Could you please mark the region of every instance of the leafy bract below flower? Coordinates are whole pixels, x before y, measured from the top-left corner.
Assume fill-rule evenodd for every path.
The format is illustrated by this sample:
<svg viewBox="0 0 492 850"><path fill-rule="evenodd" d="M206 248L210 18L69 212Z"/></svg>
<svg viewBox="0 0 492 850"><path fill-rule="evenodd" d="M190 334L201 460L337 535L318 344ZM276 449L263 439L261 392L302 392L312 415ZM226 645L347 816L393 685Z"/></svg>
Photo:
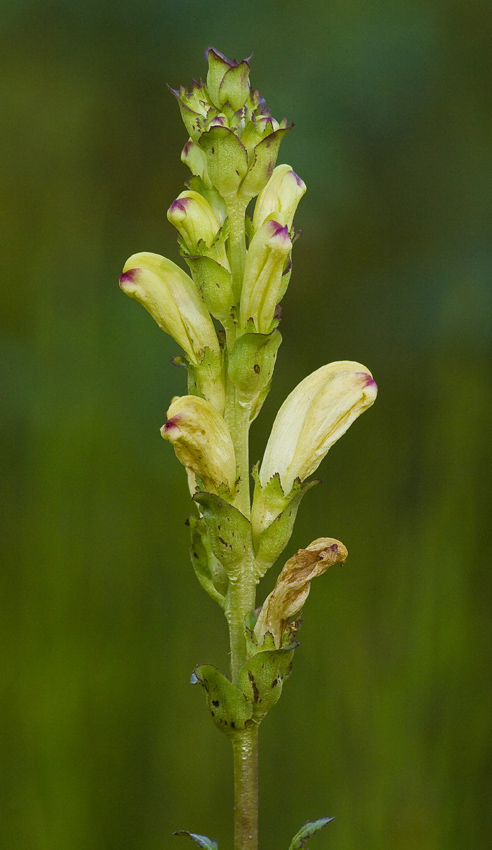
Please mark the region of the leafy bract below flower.
<svg viewBox="0 0 492 850"><path fill-rule="evenodd" d="M234 449L230 433L223 418L209 402L197 396L188 395L174 398L167 412L167 421L161 429L162 437L172 443L177 457L187 470L200 478L207 492L217 493L222 484L233 493L236 476L236 465Z"/></svg>
<svg viewBox="0 0 492 850"><path fill-rule="evenodd" d="M256 232L271 214L278 213L282 214L289 229L292 227L293 219L299 202L306 191L306 185L289 165L283 164L275 168L268 182L257 198L255 205L253 217L253 227Z"/></svg>
<svg viewBox="0 0 492 850"><path fill-rule="evenodd" d="M199 295L191 278L173 262L158 254L142 252L132 255L126 262L120 280L120 287L126 294L140 302L148 311L162 329L172 336L183 349L193 365L200 365L207 348L213 354L219 355L219 345L217 335L210 315Z"/></svg>
<svg viewBox="0 0 492 850"><path fill-rule="evenodd" d="M322 367L304 379L289 395L277 414L259 472L260 481L263 488L275 474L279 475L284 494L290 494L296 479L302 481L314 472L331 447L346 431L355 419L374 402L377 394L377 387L370 372L360 363L349 361L338 361Z"/></svg>
<svg viewBox="0 0 492 850"><path fill-rule="evenodd" d="M319 538L311 543L306 549L299 549L295 555L286 562L278 578L274 588L263 605L254 629L255 635L261 645L267 633L271 634L277 648L281 647L284 633L290 619L299 613L310 592L310 583L316 577L322 574L332 565L337 562L344 563L348 555L345 545L331 538Z"/></svg>

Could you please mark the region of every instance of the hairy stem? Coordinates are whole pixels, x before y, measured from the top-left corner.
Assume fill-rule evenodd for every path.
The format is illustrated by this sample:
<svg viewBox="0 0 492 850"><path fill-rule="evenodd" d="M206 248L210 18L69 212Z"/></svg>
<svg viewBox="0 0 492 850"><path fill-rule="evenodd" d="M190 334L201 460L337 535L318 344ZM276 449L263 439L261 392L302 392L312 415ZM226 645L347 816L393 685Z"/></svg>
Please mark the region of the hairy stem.
<svg viewBox="0 0 492 850"><path fill-rule="evenodd" d="M245 217L246 203L241 200L235 200L233 203L227 206L227 213L229 224L228 251L232 275L232 286L236 302L239 302L243 280L246 251L245 226Z"/></svg>
<svg viewBox="0 0 492 850"><path fill-rule="evenodd" d="M258 842L258 726L253 724L232 737L234 764L234 792L235 796L234 817L234 850L257 850ZM226 613L230 635L231 661L231 677L234 684L238 681L239 672L247 659L245 625L245 618L255 606L256 583L252 550L250 556L246 558L236 576L230 578ZM234 445L238 478L234 504L246 517L250 517L249 431L250 423L250 406L241 402L234 385L229 380L226 389L226 400L225 417ZM239 304L244 272L246 250L245 229L245 202L239 202L228 207L229 227L229 256L235 301ZM235 329L229 328L227 332L227 349L231 351L235 336Z"/></svg>
<svg viewBox="0 0 492 850"><path fill-rule="evenodd" d="M234 818L235 831L234 850L257 850L258 840L258 726L254 723L237 735L233 740L235 801Z"/></svg>

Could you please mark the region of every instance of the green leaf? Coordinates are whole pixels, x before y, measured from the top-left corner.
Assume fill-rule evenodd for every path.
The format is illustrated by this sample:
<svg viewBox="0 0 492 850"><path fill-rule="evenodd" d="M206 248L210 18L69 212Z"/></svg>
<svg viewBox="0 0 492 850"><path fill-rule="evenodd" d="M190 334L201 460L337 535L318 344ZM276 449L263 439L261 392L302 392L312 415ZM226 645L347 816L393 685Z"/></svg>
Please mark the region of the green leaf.
<svg viewBox="0 0 492 850"><path fill-rule="evenodd" d="M260 579L279 557L289 542L301 500L307 491L320 482L316 479L301 485L295 486L289 496L280 498L278 492L280 485L278 478L273 478L262 490L259 481L257 481L258 494L255 488L255 498L257 506L265 501L266 513L271 506L278 507L283 502L283 508L272 521L259 534L256 541L256 563L259 577Z"/></svg>
<svg viewBox="0 0 492 850"><path fill-rule="evenodd" d="M185 255L185 259L191 271L195 283L205 304L213 316L223 323L229 319L233 300L232 287L231 283L232 277L230 272L211 257L205 256L195 256Z"/></svg>
<svg viewBox="0 0 492 850"><path fill-rule="evenodd" d="M253 717L253 706L242 692L215 667L211 665L199 665L194 670L191 679L192 684L201 684L205 689L207 696L207 703L213 719L218 728L226 734L233 735L247 726Z"/></svg>
<svg viewBox="0 0 492 850"><path fill-rule="evenodd" d="M249 701L253 703L253 717L257 722L261 721L266 714L276 703L281 695L283 680L290 675L292 665L293 649L276 649L267 651L261 651L256 654L244 665L239 674L239 686Z"/></svg>
<svg viewBox="0 0 492 850"><path fill-rule="evenodd" d="M328 823L334 819L333 816L329 818L322 818L315 821L306 823L294 837L290 845L289 850L302 850L307 840L309 840L312 836L325 827Z"/></svg>
<svg viewBox="0 0 492 850"><path fill-rule="evenodd" d="M205 590L222 608L225 604L225 596L228 586L228 577L223 567L212 552L205 521L191 514L187 523L190 527L191 533L191 559L194 570L199 582Z"/></svg>
<svg viewBox="0 0 492 850"><path fill-rule="evenodd" d="M229 357L228 372L229 377L241 393L245 400L255 400L270 384L275 365L278 349L282 341L281 334L277 329L268 334L246 333L237 340Z"/></svg>
<svg viewBox="0 0 492 850"><path fill-rule="evenodd" d="M226 202L230 202L235 198L239 186L248 169L248 155L246 149L238 137L228 127L216 126L201 135L199 141L200 145L205 151L207 158L207 168L210 179Z"/></svg>
<svg viewBox="0 0 492 850"><path fill-rule="evenodd" d="M183 835L190 837L200 848L204 848L204 850L218 850L218 845L216 840L212 840L202 835L196 834L183 830L173 832L174 836Z"/></svg>
<svg viewBox="0 0 492 850"><path fill-rule="evenodd" d="M204 491L200 491L194 494L193 498L201 507L207 527L211 547L214 554L228 573L234 573L251 550L251 528L249 520L238 510L219 496Z"/></svg>

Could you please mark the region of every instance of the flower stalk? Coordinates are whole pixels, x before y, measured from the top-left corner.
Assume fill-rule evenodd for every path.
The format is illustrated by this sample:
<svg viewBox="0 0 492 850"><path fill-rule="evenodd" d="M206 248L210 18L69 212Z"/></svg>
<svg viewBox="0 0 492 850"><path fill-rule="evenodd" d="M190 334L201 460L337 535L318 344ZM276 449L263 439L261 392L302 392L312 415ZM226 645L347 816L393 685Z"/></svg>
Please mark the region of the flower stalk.
<svg viewBox="0 0 492 850"><path fill-rule="evenodd" d="M231 666L229 679L212 665L200 664L193 671L192 682L203 686L213 723L231 739L234 769L234 850L258 850L258 735L260 723L280 697L284 681L290 674L297 641L298 618L313 579L348 556L343 544L331 538L319 538L287 560L272 591L260 609L256 610L256 584L287 547L300 501L315 482L302 483L314 473L332 445L375 399L377 388L370 372L362 364L344 360L320 367L295 388L279 410L260 466L253 469L254 489L252 504L250 489L249 430L269 391L281 339L278 307L290 282L295 213L307 186L288 164L275 165L281 140L289 128L286 119L276 121L259 93L249 84L249 60L230 61L212 47L207 52L209 67L206 83L195 83L192 91L174 90L189 137L180 157L193 173L187 189L169 206L168 219L178 232L178 245L191 274L157 253L134 253L124 266L119 285L126 294L140 302L164 331L172 336L184 353L174 359L188 369L188 392L172 400L160 434L172 445L187 474L195 512L190 518L192 564L200 584L223 609L230 633ZM302 828L302 842L330 820L326 817ZM202 847L216 848L216 843L194 833L186 833ZM248 203L257 196L250 220L246 215Z"/></svg>

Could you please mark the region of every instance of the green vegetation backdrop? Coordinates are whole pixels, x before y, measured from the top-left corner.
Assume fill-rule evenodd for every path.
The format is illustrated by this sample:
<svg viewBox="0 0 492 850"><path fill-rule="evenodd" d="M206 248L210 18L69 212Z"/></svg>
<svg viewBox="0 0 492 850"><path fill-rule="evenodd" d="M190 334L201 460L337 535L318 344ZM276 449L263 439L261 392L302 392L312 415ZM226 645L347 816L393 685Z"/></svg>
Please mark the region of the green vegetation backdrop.
<svg viewBox="0 0 492 850"><path fill-rule="evenodd" d="M295 221L303 230L281 324L284 337L272 393L253 431L253 459L259 458L279 403L300 379L329 360L359 359L373 371L381 390L377 403L332 450L319 469L325 484L306 497L287 555L321 535L338 537L349 547L349 562L319 580L307 604L295 669L283 697L261 729L261 846L281 850L306 819L335 814L336 819L312 846L350 850L484 850L491 840L492 711L491 522L492 112L490 74L492 7L487 0L295 0L138 0L9 0L0 10L2 306L2 567L1 788L0 845L7 850L161 850L179 843L171 831L184 828L216 836L221 850L231 846L230 747L209 721L202 694L188 684L191 670L198 661L227 666L226 630L221 613L199 588L189 564L186 518L191 506L182 469L159 433L170 397L184 392L184 374L168 364L177 347L117 287L122 263L134 251L150 250L178 259L175 235L164 214L188 175L178 156L186 139L176 103L166 89L205 73L204 49L211 44L238 60L254 52L251 77L279 118L286 114L297 126L283 144L280 160L291 164L309 186Z"/></svg>

